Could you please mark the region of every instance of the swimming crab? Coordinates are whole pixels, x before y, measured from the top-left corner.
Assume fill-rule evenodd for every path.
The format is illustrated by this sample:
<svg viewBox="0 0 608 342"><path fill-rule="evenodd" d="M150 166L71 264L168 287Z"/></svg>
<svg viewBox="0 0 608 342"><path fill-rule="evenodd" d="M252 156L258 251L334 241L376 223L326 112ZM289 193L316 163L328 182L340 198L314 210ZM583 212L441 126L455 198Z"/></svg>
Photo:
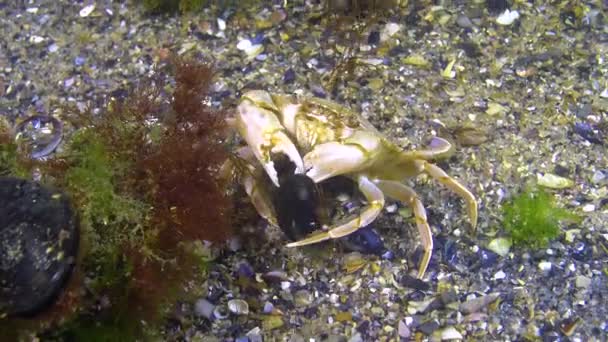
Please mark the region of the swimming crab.
<svg viewBox="0 0 608 342"><path fill-rule="evenodd" d="M366 199L367 204L357 216L348 218L331 226L327 230L316 231L301 240L289 243L287 247L303 246L346 236L369 224L376 219L385 203L385 196L404 202L412 208L424 251L417 277L423 277L429 264L433 247L433 241L424 206L415 191L403 182L424 172L462 197L467 205L471 224L474 230L477 222L477 201L472 193L440 168L428 161L447 155L452 149L451 143L443 139L434 137L434 142L428 149L408 151L401 148L392 142L360 115L334 102L323 99L276 94L258 90L251 90L242 95L235 118L229 119L229 124L236 129L247 145L237 151L238 156L245 161L250 172L244 173L241 182L259 214L273 225L278 225L272 203L261 179L264 172L276 187L280 187L280 174L274 164L278 155L287 156L295 167L295 173L304 174L317 183L336 176L346 176L352 179Z"/></svg>

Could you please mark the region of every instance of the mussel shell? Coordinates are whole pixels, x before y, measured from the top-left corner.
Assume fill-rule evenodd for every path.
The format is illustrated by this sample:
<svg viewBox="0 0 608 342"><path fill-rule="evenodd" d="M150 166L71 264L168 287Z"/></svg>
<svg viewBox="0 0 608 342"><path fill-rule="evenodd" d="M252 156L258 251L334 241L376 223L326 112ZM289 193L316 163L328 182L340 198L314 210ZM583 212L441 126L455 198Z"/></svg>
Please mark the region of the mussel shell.
<svg viewBox="0 0 608 342"><path fill-rule="evenodd" d="M34 182L11 177L0 177L0 315L27 317L42 311L54 302L65 286L74 267L79 245L79 234L77 220L68 199L64 194Z"/></svg>

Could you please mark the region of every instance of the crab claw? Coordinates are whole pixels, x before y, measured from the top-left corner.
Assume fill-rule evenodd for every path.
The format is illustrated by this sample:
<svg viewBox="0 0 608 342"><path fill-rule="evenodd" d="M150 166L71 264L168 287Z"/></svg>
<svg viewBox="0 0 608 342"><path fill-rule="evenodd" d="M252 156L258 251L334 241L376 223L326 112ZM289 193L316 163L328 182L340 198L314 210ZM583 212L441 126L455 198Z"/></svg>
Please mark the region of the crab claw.
<svg viewBox="0 0 608 342"><path fill-rule="evenodd" d="M240 134L251 148L255 156L259 161L275 186L279 186L277 171L272 160L272 154L284 154L293 162L296 167L296 173L304 173L304 163L296 147L287 134L284 128L275 113L277 109L268 93L261 91L251 91L243 95L243 99L238 108L238 113L236 117L236 127Z"/></svg>

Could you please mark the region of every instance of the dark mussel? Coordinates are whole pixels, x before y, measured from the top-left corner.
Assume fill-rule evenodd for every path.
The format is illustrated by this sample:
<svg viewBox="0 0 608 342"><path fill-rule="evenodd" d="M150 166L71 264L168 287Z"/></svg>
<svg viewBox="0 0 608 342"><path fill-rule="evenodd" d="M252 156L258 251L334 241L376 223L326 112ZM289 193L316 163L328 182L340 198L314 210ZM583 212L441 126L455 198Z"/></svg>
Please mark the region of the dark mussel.
<svg viewBox="0 0 608 342"><path fill-rule="evenodd" d="M278 223L280 227L290 240L295 241L304 237L311 233L315 230L320 228L317 212L319 205L319 193L316 184L310 178L303 174L295 174L295 165L285 155L281 155L274 158L280 186L273 191L273 205L274 205Z"/></svg>
<svg viewBox="0 0 608 342"><path fill-rule="evenodd" d="M285 155L278 155L273 158L278 175L280 187L273 190L273 201L279 226L290 240L294 241L303 238L316 230L320 229L322 224L320 214L323 206L335 207L334 199L343 193L353 199L357 193L356 185L351 179L342 176L334 177L319 184L315 184L313 180L304 174L295 174L295 166ZM346 249L363 253L380 255L386 251L381 238L371 226L366 226L339 241ZM339 210L334 210L330 217L338 216Z"/></svg>

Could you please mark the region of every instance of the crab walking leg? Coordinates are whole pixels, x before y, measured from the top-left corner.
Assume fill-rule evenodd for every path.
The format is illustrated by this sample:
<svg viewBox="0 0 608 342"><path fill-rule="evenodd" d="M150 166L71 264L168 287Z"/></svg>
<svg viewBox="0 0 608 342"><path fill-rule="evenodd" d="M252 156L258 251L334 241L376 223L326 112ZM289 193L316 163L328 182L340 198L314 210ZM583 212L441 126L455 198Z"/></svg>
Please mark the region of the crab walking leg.
<svg viewBox="0 0 608 342"><path fill-rule="evenodd" d="M238 158L241 158L245 163L246 170L241 171L239 182L242 184L257 212L261 216L271 224L278 227L278 223L270 195L265 189L261 180L263 172L260 168L255 168L253 165L257 162L252 150L248 147L240 147L237 151ZM233 160L229 159L220 167L219 174L221 179L229 179L235 171L236 167Z"/></svg>
<svg viewBox="0 0 608 342"><path fill-rule="evenodd" d="M434 137L431 143L427 149L418 150L406 152L402 152L407 158L414 159L422 159L427 160L441 158L445 157L453 153L454 147L447 140L438 137Z"/></svg>
<svg viewBox="0 0 608 342"><path fill-rule="evenodd" d="M432 255L433 243L431 229L427 221L426 211L422 203L417 194L413 189L406 185L396 181L392 181L376 180L375 183L384 193L387 196L405 203L411 207L413 211L416 223L422 242L424 253L419 266L418 274L418 278L422 279L428 267Z"/></svg>
<svg viewBox="0 0 608 342"><path fill-rule="evenodd" d="M381 190L370 180L366 176L360 175L357 178L359 188L368 201L368 205L363 209L360 215L344 223L325 231L317 233L313 233L310 237L288 244L287 247L295 247L317 243L325 240L334 239L346 236L367 225L374 221L384 206L384 196Z"/></svg>
<svg viewBox="0 0 608 342"><path fill-rule="evenodd" d="M474 196L470 191L457 181L449 176L447 173L437 166L425 161L420 160L416 163L421 163L422 169L436 180L461 196L466 201L468 209L468 213L470 218L472 227L475 232L476 229L478 215L477 202Z"/></svg>

